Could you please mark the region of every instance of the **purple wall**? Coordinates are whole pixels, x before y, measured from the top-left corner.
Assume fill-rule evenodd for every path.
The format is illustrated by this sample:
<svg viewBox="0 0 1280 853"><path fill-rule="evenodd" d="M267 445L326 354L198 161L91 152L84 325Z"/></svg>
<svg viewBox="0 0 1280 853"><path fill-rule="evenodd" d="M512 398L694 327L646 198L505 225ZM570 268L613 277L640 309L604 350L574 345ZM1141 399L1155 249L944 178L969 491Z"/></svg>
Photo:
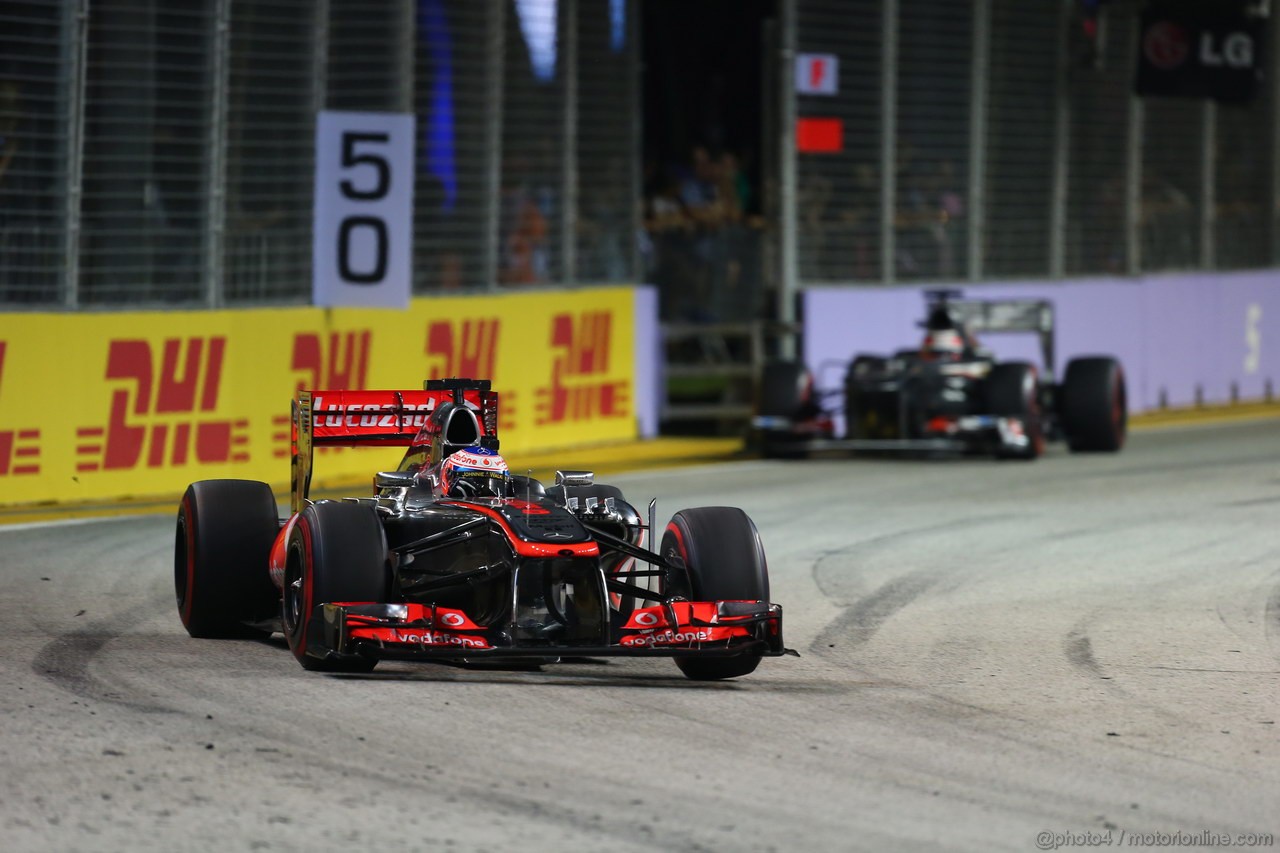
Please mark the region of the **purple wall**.
<svg viewBox="0 0 1280 853"><path fill-rule="evenodd" d="M1234 382L1241 400L1263 398L1268 381L1273 389L1280 388L1280 270L1067 281L985 284L962 287L966 298L1030 298L1051 300L1055 304L1057 364L1060 373L1072 356L1103 354L1117 356L1126 370L1132 411L1157 408L1163 399L1168 407L1194 404L1198 386L1205 402L1228 402ZM857 352L885 353L918 346L923 332L915 325L924 315L923 287L829 287L804 290L804 359L817 373L822 387L839 387L848 360ZM983 334L982 343L1000 358L1041 362L1034 334Z"/></svg>
<svg viewBox="0 0 1280 853"><path fill-rule="evenodd" d="M658 317L658 301L657 288L641 284L634 289L634 350L635 368L634 401L639 437L652 438L658 434L659 416L663 396L661 363L662 351Z"/></svg>

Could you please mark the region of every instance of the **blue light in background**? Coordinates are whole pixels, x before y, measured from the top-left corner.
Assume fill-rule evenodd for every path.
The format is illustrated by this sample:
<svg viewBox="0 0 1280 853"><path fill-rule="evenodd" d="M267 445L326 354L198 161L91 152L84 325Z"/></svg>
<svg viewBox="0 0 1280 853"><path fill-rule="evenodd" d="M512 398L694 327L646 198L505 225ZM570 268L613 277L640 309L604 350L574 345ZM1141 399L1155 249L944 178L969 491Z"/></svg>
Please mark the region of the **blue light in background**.
<svg viewBox="0 0 1280 853"><path fill-rule="evenodd" d="M613 52L620 53L625 49L626 39L626 0L610 0L610 45Z"/></svg>
<svg viewBox="0 0 1280 853"><path fill-rule="evenodd" d="M453 96L453 68L451 40L443 0L419 0L417 11L417 28L432 83L426 115L420 123L422 139L422 155L427 172L438 179L444 191L440 209L451 211L455 208L458 190Z"/></svg>
<svg viewBox="0 0 1280 853"><path fill-rule="evenodd" d="M557 51L557 10L558 0L516 0L515 6L520 22L520 28L528 49L533 73L536 79L543 81L554 81Z"/></svg>

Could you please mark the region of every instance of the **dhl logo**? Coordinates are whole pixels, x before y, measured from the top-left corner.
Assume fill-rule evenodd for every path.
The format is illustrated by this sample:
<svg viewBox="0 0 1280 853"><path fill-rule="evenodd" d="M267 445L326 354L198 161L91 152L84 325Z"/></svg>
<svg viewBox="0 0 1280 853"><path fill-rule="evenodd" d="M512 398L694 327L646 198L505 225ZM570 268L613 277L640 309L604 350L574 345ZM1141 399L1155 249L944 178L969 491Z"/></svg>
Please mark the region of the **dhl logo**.
<svg viewBox="0 0 1280 853"><path fill-rule="evenodd" d="M366 388L372 339L372 329L361 329L352 331L332 332L325 336L314 333L295 334L292 350L290 367L296 377L294 391L321 388L335 388L361 390ZM287 414L279 414L272 417L273 456L277 458L288 457L291 452L291 417ZM326 447L317 449L322 453L341 453L345 448Z"/></svg>
<svg viewBox="0 0 1280 853"><path fill-rule="evenodd" d="M458 376L471 378L494 379L496 356L502 322L497 318L471 319L458 321L440 320L431 322L427 329L425 352L428 358L427 367L428 375L434 377Z"/></svg>
<svg viewBox="0 0 1280 853"><path fill-rule="evenodd" d="M360 390L366 387L373 330L366 329L356 331L330 333L326 339L319 334L307 333L295 335L290 368L299 376L294 389L336 388Z"/></svg>
<svg viewBox="0 0 1280 853"><path fill-rule="evenodd" d="M604 418L626 417L629 413L630 389L627 380L609 381L598 378L608 373L610 355L612 314L604 311L582 313L576 320L572 314L559 314L552 319L550 344L554 353L551 387L538 388L536 419L537 425Z"/></svg>
<svg viewBox="0 0 1280 853"><path fill-rule="evenodd" d="M41 433L39 429L0 430L0 476L18 476L39 474L40 437ZM3 381L7 342L0 340L0 386Z"/></svg>
<svg viewBox="0 0 1280 853"><path fill-rule="evenodd" d="M427 327L424 351L427 357L426 376L435 378L452 376L493 380L495 389L499 387L496 373L498 348L501 335L501 318L492 317L431 321ZM517 392L508 388L501 388L502 406L499 412L499 433L511 429L516 421Z"/></svg>
<svg viewBox="0 0 1280 853"><path fill-rule="evenodd" d="M248 461L248 421L212 418L206 415L216 410L221 383L226 337L166 338L157 359L152 343L144 340L115 340L110 343L105 378L119 384L112 394L107 425L77 428L77 470L83 472L131 469L143 464L151 468L186 465L193 460L204 464Z"/></svg>

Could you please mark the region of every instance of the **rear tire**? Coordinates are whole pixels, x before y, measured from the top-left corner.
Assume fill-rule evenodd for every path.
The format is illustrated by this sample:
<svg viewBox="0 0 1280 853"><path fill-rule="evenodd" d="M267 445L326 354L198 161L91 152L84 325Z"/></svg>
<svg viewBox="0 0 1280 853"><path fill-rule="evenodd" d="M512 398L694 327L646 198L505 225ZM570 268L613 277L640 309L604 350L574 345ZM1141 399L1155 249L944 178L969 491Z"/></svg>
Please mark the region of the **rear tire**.
<svg viewBox="0 0 1280 853"><path fill-rule="evenodd" d="M766 558L755 525L742 509L732 507L706 507L678 511L668 525L662 539L660 552L664 558L680 557L687 568L687 576L669 576L667 591L687 596L690 600L769 600L769 585ZM676 657L675 662L685 676L693 680L718 680L748 675L757 668L762 656L756 652L723 658Z"/></svg>
<svg viewBox="0 0 1280 853"><path fill-rule="evenodd" d="M182 497L176 522L174 572L176 602L183 625L193 638L264 638L270 633L244 623L266 621L278 614L280 595L270 580L268 569L271 549L280 528L276 500L269 486L262 482L229 479L193 482Z"/></svg>
<svg viewBox="0 0 1280 853"><path fill-rule="evenodd" d="M1009 362L994 365L985 382L986 405L991 415L1021 418L1029 441L1027 447L1022 449L997 449L997 457L1029 461L1038 458L1043 452L1045 441L1039 399L1039 387L1036 368L1032 365L1024 362Z"/></svg>
<svg viewBox="0 0 1280 853"><path fill-rule="evenodd" d="M859 354L852 359L845 378L845 436L850 439L865 438L862 421L863 417L861 402L860 383L870 374L879 374L885 370L888 360L884 357L865 354Z"/></svg>
<svg viewBox="0 0 1280 853"><path fill-rule="evenodd" d="M813 399L812 377L804 365L796 361L777 361L765 364L762 372L757 410L758 416L784 418L792 422L806 420L817 416L819 410ZM756 437L761 455L767 458L786 459L804 457L807 452L806 444L809 436L779 429L760 430Z"/></svg>
<svg viewBox="0 0 1280 853"><path fill-rule="evenodd" d="M1071 360L1067 365L1058 401L1060 417L1069 448L1074 452L1116 452L1122 448L1127 434L1127 390L1123 371L1117 359L1106 357L1085 357Z"/></svg>
<svg viewBox="0 0 1280 853"><path fill-rule="evenodd" d="M305 670L333 672L370 672L377 664L376 658L340 660L322 658L309 653L321 643L321 627L314 618L316 605L332 602L387 602L390 589L385 532L376 514L370 507L350 502L323 501L306 507L292 528L288 545L284 592L283 625L290 649Z"/></svg>

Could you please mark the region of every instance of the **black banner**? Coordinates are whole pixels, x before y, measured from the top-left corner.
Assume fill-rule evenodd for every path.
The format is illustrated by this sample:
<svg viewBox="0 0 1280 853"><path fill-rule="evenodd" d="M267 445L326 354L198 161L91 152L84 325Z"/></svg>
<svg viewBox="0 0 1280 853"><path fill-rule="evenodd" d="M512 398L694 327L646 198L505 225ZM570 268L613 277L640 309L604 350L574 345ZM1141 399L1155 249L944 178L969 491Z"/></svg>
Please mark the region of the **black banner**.
<svg viewBox="0 0 1280 853"><path fill-rule="evenodd" d="M1208 98L1223 101L1247 101L1255 96L1262 78L1265 19L1247 14L1241 9L1213 10L1191 8L1185 3L1152 3L1143 11L1139 33L1139 57L1135 85L1138 95Z"/></svg>

